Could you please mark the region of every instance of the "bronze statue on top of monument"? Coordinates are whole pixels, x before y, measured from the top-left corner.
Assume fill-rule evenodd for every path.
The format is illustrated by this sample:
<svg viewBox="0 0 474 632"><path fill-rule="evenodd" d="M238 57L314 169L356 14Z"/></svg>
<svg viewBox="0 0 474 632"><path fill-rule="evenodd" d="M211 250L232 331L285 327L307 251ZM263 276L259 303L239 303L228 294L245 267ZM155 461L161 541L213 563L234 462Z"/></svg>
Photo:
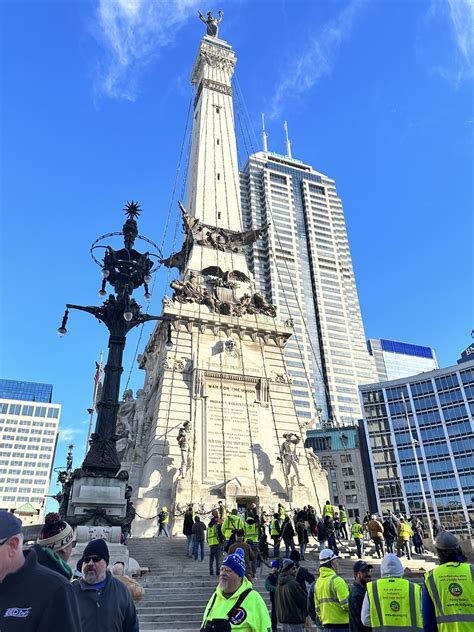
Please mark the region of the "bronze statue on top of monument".
<svg viewBox="0 0 474 632"><path fill-rule="evenodd" d="M207 35L213 37L218 38L218 26L222 20L223 16L223 11L219 9L217 19L213 16L212 12L207 12L207 18L205 18L203 14L199 11L198 12L199 19L207 26Z"/></svg>

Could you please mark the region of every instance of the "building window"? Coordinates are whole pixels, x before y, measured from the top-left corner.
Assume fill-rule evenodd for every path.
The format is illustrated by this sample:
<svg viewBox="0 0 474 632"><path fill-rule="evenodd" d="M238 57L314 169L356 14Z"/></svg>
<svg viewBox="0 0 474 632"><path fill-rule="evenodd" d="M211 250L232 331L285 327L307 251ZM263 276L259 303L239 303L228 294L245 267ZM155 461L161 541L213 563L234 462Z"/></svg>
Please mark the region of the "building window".
<svg viewBox="0 0 474 632"><path fill-rule="evenodd" d="M345 490L355 489L356 488L354 479L350 481L344 481L344 486Z"/></svg>
<svg viewBox="0 0 474 632"><path fill-rule="evenodd" d="M333 492L337 492L337 482L332 482L331 485Z"/></svg>
<svg viewBox="0 0 474 632"><path fill-rule="evenodd" d="M330 437L316 437L315 442L315 446L316 450L330 450L331 448L331 444Z"/></svg>
<svg viewBox="0 0 474 632"><path fill-rule="evenodd" d="M345 454L340 456L341 463L350 463L351 461L351 455L349 454Z"/></svg>
<svg viewBox="0 0 474 632"><path fill-rule="evenodd" d="M48 411L48 415L47 413L48 418L53 418L57 419L59 415L59 409L57 408L49 408Z"/></svg>
<svg viewBox="0 0 474 632"><path fill-rule="evenodd" d="M347 505L348 504L350 503L354 504L357 503L357 495L353 494L355 495L347 495L345 496Z"/></svg>
<svg viewBox="0 0 474 632"><path fill-rule="evenodd" d="M219 138L217 139L216 140L217 145L220 145L220 139Z"/></svg>
<svg viewBox="0 0 474 632"><path fill-rule="evenodd" d="M343 476L353 476L354 474L353 468L351 467L347 468L342 468L342 470Z"/></svg>
<svg viewBox="0 0 474 632"><path fill-rule="evenodd" d="M33 416L34 407L29 405L24 405L22 409L22 415L29 416Z"/></svg>
<svg viewBox="0 0 474 632"><path fill-rule="evenodd" d="M337 504L339 504L339 497L338 495L334 495L333 500L334 498L334 503Z"/></svg>
<svg viewBox="0 0 474 632"><path fill-rule="evenodd" d="M21 405L17 404L10 404L9 409L9 414L16 415L20 415L21 409Z"/></svg>
<svg viewBox="0 0 474 632"><path fill-rule="evenodd" d="M35 412L35 417L45 417L46 415L46 407L36 407Z"/></svg>

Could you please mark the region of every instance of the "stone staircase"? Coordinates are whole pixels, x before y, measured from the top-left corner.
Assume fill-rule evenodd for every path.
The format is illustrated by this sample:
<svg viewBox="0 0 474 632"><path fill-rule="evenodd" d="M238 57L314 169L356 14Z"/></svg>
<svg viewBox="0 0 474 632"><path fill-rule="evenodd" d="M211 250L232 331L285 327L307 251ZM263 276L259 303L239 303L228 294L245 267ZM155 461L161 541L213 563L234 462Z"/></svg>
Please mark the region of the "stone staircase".
<svg viewBox="0 0 474 632"><path fill-rule="evenodd" d="M185 537L174 536L170 538L131 538L128 543L130 555L136 559L142 567L148 567L150 572L139 580L145 588L145 597L138 607L140 630L158 632L192 632L199 631L204 609L218 582L218 577L209 575L209 552L206 544L204 562L185 557ZM434 558L430 555L409 561L402 557L402 562L413 574L411 578L415 581L422 581L423 574L419 569L430 570L435 564ZM356 560L355 552L352 548L344 545L339 565L339 572L351 586L353 580L352 567ZM270 572L267 567L263 567L263 573L258 569L254 587L262 596L270 609L270 600L264 585L266 576ZM317 575L317 556L320 548L315 543L307 549L305 565L313 574ZM369 549L364 558L374 566L372 577L380 577L380 561L372 557Z"/></svg>

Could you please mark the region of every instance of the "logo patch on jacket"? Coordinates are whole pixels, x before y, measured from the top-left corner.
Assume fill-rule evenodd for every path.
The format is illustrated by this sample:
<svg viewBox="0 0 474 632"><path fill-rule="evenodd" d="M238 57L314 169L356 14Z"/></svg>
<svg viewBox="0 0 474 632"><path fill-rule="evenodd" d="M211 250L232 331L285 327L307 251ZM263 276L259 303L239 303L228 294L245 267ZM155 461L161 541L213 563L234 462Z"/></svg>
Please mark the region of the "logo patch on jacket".
<svg viewBox="0 0 474 632"><path fill-rule="evenodd" d="M31 609L31 607L27 608L16 608L12 607L14 608L8 608L5 612L3 616L5 617L3 618L9 617L20 618L24 618L29 616Z"/></svg>
<svg viewBox="0 0 474 632"><path fill-rule="evenodd" d="M247 617L247 611L240 607L239 608L235 608L229 613L228 618L229 622L234 625L239 625L244 622Z"/></svg>

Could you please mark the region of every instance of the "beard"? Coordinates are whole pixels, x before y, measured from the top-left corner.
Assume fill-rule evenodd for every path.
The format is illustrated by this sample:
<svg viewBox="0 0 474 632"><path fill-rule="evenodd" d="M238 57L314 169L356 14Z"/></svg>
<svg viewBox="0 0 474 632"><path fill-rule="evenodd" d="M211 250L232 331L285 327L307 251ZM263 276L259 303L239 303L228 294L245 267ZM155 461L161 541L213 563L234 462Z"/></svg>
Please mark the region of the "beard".
<svg viewBox="0 0 474 632"><path fill-rule="evenodd" d="M94 584L99 583L99 582L104 580L106 575L105 571L103 572L98 573L95 569L92 569L84 571L83 576L86 583L90 584Z"/></svg>

